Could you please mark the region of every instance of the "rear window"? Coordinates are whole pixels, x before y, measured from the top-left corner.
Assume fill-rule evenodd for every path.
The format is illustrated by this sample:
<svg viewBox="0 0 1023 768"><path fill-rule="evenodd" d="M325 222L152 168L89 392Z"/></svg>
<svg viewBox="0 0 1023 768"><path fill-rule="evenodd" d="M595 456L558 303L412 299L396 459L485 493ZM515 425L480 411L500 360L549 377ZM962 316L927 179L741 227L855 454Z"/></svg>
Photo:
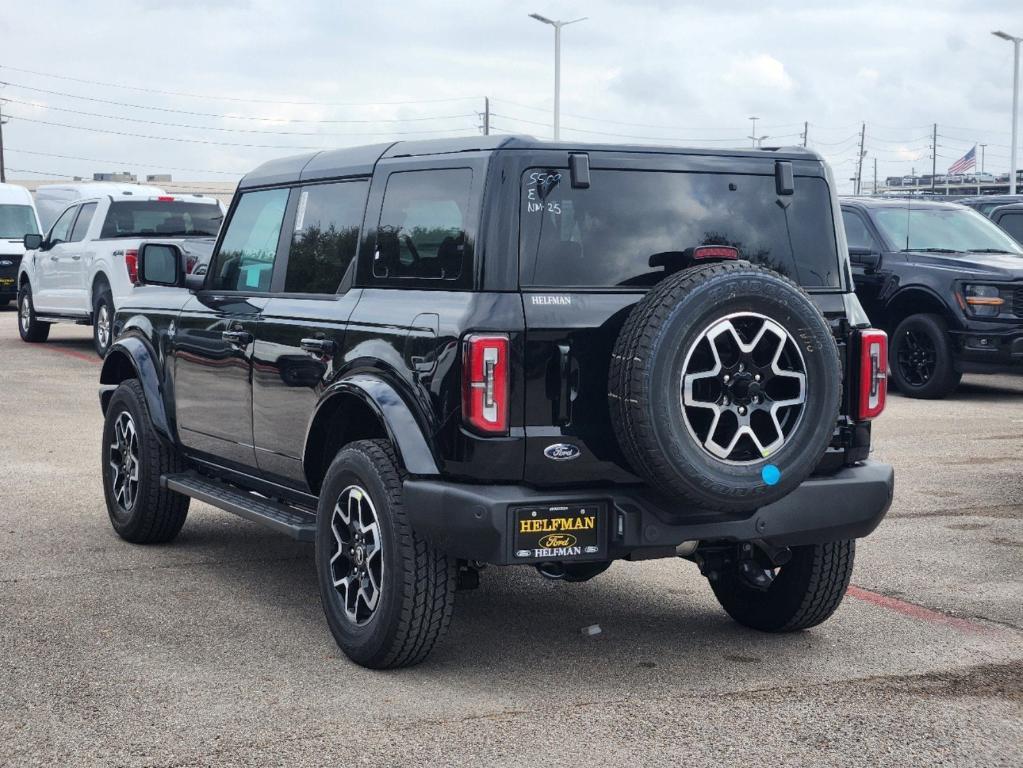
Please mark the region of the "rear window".
<svg viewBox="0 0 1023 768"><path fill-rule="evenodd" d="M216 236L223 218L219 206L215 204L178 201L124 201L112 203L105 219L100 237L104 239L111 238L165 236Z"/></svg>
<svg viewBox="0 0 1023 768"><path fill-rule="evenodd" d="M828 185L822 178L796 177L794 195L778 198L774 176L733 175L654 171L593 170L589 188L572 188L566 172L532 169L524 174L521 199L521 284L536 287L610 287L654 285L670 267L651 266L651 262L672 264L672 255L700 245L727 245L737 248L742 259L766 266L808 287L839 288L840 270Z"/></svg>
<svg viewBox="0 0 1023 768"><path fill-rule="evenodd" d="M38 227L32 207L25 205L0 204L0 238L19 239L26 234L39 234Z"/></svg>

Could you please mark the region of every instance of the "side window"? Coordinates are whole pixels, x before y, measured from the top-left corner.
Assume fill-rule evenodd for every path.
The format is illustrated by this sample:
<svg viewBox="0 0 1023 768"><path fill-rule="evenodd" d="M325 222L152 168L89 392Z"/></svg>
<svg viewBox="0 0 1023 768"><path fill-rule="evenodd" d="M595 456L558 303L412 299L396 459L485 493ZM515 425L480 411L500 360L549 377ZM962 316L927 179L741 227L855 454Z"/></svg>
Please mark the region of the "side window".
<svg viewBox="0 0 1023 768"><path fill-rule="evenodd" d="M869 248L876 251L880 250L879 245L871 234L866 224L861 215L850 210L843 210L842 214L848 245L851 247L858 247Z"/></svg>
<svg viewBox="0 0 1023 768"><path fill-rule="evenodd" d="M359 237L359 231L365 208L368 185L364 180L309 186L295 190L299 196L296 210L284 288L286 292L325 294L335 293L343 275L355 256Z"/></svg>
<svg viewBox="0 0 1023 768"><path fill-rule="evenodd" d="M377 235L377 245L373 263L373 276L382 278L456 279L461 275L466 249L466 222L472 182L472 171L467 169L396 172L388 177Z"/></svg>
<svg viewBox="0 0 1023 768"><path fill-rule="evenodd" d="M243 193L229 222L213 267L210 285L213 290L264 292L269 291L282 224L290 190L283 188Z"/></svg>
<svg viewBox="0 0 1023 768"><path fill-rule="evenodd" d="M85 237L97 207L97 203L93 202L82 205L81 210L73 227L70 239L71 242L77 242L82 241Z"/></svg>
<svg viewBox="0 0 1023 768"><path fill-rule="evenodd" d="M50 231L48 238L50 246L60 243L67 242L69 238L69 231L71 227L78 210L78 206L71 206L56 221Z"/></svg>
<svg viewBox="0 0 1023 768"><path fill-rule="evenodd" d="M1009 213L1002 216L997 224L1018 242L1023 243L1023 213Z"/></svg>

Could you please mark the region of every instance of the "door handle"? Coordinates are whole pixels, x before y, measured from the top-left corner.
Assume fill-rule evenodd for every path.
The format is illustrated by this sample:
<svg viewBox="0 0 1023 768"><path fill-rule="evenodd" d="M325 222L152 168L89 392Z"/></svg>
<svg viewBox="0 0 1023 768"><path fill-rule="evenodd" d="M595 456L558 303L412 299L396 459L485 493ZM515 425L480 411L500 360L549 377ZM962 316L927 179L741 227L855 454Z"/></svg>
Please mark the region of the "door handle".
<svg viewBox="0 0 1023 768"><path fill-rule="evenodd" d="M56 255L51 255L49 258L50 261L54 261L54 262L59 260L59 257Z"/></svg>
<svg viewBox="0 0 1023 768"><path fill-rule="evenodd" d="M81 256L79 255L73 255L71 256L72 260L76 260L76 261L81 259Z"/></svg>
<svg viewBox="0 0 1023 768"><path fill-rule="evenodd" d="M238 346L245 346L249 344L253 338L251 333L243 330L226 330L222 332L222 339Z"/></svg>
<svg viewBox="0 0 1023 768"><path fill-rule="evenodd" d="M300 348L304 351L315 354L328 356L336 353L336 344L332 339L318 338L303 338L300 342Z"/></svg>

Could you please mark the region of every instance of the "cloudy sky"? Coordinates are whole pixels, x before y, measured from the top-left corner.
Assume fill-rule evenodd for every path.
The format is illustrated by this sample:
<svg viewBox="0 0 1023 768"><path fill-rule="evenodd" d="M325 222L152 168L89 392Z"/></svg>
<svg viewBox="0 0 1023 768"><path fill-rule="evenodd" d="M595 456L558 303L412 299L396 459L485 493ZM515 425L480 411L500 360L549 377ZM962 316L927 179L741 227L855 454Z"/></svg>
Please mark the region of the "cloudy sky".
<svg viewBox="0 0 1023 768"><path fill-rule="evenodd" d="M356 3L343 0L151 0L91 2L5 0L0 20L0 75L8 178L55 178L124 169L140 174L171 172L176 180L232 181L263 160L315 148L475 133L485 96L490 96L494 131L551 135L553 31L526 16L531 10L558 19L589 18L563 30L562 139L702 146L749 146L753 115L766 145L800 143L804 120L809 122L809 144L828 156L846 192L854 171L861 122L866 122L864 183L872 181L875 158L879 177L930 170L931 125L937 122L939 173L976 143L986 143L985 170L999 172L1009 169L1012 46L990 35L995 28L1023 36L1021 0L860 2L731 0L691 3L662 0L574 0Z"/></svg>

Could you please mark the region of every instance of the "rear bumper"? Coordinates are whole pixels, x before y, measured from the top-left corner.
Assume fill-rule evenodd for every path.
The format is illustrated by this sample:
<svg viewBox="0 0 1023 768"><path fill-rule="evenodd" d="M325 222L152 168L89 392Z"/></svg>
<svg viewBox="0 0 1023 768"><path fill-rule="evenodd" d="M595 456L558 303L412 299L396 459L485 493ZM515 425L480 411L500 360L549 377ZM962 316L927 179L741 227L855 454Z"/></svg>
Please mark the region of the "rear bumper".
<svg viewBox="0 0 1023 768"><path fill-rule="evenodd" d="M606 515L607 554L592 559L646 558L672 556L677 545L686 541L748 541L762 539L782 547L865 537L878 526L891 504L894 487L894 469L889 465L868 461L854 467L845 468L825 478L810 478L786 497L747 516L738 517L706 512L682 515L642 488L621 487L583 491L543 491L522 486L461 484L427 479L408 479L404 485L404 508L415 530L440 549L453 556L496 564L532 563L537 560L516 558L513 549L513 510L525 506L549 506L585 503L602 505Z"/></svg>

